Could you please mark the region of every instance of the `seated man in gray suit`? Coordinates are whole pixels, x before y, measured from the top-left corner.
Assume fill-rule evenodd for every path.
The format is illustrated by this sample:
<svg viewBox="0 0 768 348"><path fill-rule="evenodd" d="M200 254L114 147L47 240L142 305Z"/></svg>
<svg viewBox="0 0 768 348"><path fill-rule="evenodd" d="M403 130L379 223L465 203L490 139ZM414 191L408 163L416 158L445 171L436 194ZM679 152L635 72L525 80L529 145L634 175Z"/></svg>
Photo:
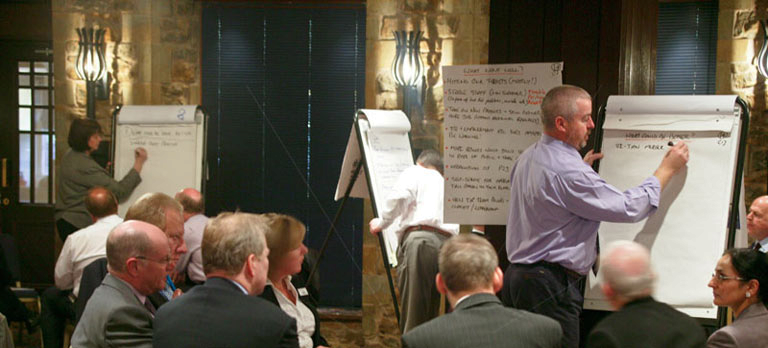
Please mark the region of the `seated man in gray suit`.
<svg viewBox="0 0 768 348"><path fill-rule="evenodd" d="M181 204L166 194L158 192L148 193L143 195L133 203L126 213L125 220L136 220L146 222L154 225L164 231L169 241L172 254L171 264L169 273L166 279L166 286L158 292L150 295L149 298L153 305L158 308L173 298L180 296L182 292L182 289L177 289L172 279L175 274L174 270L180 258L187 250L184 238L183 212Z"/></svg>
<svg viewBox="0 0 768 348"><path fill-rule="evenodd" d="M210 220L205 228L201 245L204 271L207 278L204 284L193 287L188 293L164 305L158 311L154 327L154 346L180 348L215 347L242 348L251 347L271 348L275 347L298 348L297 323L277 306L257 296L262 292L266 283L269 261L267 257L269 253L264 234L268 227L260 216L247 213L229 213L225 212Z"/></svg>
<svg viewBox="0 0 768 348"><path fill-rule="evenodd" d="M109 274L105 277L101 285L94 292L87 304L84 312L72 336L72 346L79 348L118 347L152 347L152 325L154 309L146 296L165 287L165 277L170 268L171 259L169 242L163 231L153 225L138 221L127 221L120 224L111 231L107 239L106 250Z"/></svg>
<svg viewBox="0 0 768 348"><path fill-rule="evenodd" d="M436 278L437 290L446 296L455 311L425 323L402 335L402 347L421 348L481 347L554 348L560 346L562 333L560 325L553 319L521 310L504 307L495 294L502 287L503 275L498 265L498 258L496 252L487 240L472 234L463 234L447 240L441 248L438 259L439 272Z"/></svg>
<svg viewBox="0 0 768 348"><path fill-rule="evenodd" d="M664 303L658 302L651 297L656 276L651 267L649 251L643 246L632 241L619 241L609 244L601 258L602 291L616 312L609 315L596 325L587 338L587 347L598 348L665 348L669 347L684 348L704 347L705 341L704 331L694 319Z"/></svg>

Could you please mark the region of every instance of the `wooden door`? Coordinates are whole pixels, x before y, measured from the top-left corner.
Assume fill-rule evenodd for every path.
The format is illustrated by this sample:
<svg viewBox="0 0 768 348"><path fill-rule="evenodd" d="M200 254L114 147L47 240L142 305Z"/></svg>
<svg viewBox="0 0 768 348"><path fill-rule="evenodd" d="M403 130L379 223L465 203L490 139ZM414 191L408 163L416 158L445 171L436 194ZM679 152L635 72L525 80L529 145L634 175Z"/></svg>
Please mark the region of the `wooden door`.
<svg viewBox="0 0 768 348"><path fill-rule="evenodd" d="M55 263L55 253L54 249L55 235L53 215L55 198L54 171L55 141L54 124L53 59L50 42L0 41L0 97L0 180L0 225L3 233L11 234L15 238L21 261L21 280L26 286L41 287L53 284L53 267Z"/></svg>

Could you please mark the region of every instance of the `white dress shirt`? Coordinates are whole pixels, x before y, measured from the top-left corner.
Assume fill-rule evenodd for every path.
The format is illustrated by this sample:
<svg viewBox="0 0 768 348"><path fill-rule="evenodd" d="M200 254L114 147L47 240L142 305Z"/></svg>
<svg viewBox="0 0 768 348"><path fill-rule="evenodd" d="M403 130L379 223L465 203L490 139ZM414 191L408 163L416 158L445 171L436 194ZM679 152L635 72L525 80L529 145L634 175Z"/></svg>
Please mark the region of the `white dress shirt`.
<svg viewBox="0 0 768 348"><path fill-rule="evenodd" d="M123 219L117 215L113 214L100 219L88 227L79 230L67 237L55 266L55 271L54 275L56 287L62 290L72 289L75 296L79 294L79 288L83 270L89 264L97 259L102 258L106 256L106 242L109 232L117 225L121 223Z"/></svg>
<svg viewBox="0 0 768 348"><path fill-rule="evenodd" d="M764 253L768 252L768 237L765 238L759 241L760 247L760 249L759 250Z"/></svg>
<svg viewBox="0 0 768 348"><path fill-rule="evenodd" d="M289 276L286 281L288 289L296 300L295 304L290 300L281 292L275 288L272 282L268 278L266 285L271 286L281 309L288 315L296 320L297 330L300 348L312 348L313 344L312 337L315 331L315 319L313 314L309 308L299 299L299 295L291 282L291 277Z"/></svg>
<svg viewBox="0 0 768 348"><path fill-rule="evenodd" d="M456 235L459 231L459 224L443 224L444 194L444 177L436 170L426 168L419 165L415 165L404 170L400 175L392 191L387 197L384 209L381 213L381 226L383 230L394 230L398 240L407 227L417 225L428 225L442 229Z"/></svg>

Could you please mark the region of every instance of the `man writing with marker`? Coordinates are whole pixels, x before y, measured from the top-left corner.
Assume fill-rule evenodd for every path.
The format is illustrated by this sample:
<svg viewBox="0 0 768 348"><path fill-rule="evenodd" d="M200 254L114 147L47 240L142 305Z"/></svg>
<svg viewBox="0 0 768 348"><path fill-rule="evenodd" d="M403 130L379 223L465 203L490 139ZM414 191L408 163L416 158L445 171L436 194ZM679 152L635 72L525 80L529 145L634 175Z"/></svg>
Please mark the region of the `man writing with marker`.
<svg viewBox="0 0 768 348"><path fill-rule="evenodd" d="M565 85L550 89L541 104L542 137L519 157L512 169L510 183L510 212L507 225L506 244L510 264L505 273L501 298L506 305L549 316L561 324L563 331L563 347L579 347L579 318L583 302L582 292L585 276L595 262L597 230L601 221L620 222L634 222L644 219L656 210L663 189L669 181L688 161L688 149L685 143L679 142L670 148L656 171L639 185L622 192L604 181L590 166L594 160L602 158L602 154L595 154L591 151L582 159L578 151L586 146L589 135L594 126L591 116L592 104L590 95L580 87Z"/></svg>

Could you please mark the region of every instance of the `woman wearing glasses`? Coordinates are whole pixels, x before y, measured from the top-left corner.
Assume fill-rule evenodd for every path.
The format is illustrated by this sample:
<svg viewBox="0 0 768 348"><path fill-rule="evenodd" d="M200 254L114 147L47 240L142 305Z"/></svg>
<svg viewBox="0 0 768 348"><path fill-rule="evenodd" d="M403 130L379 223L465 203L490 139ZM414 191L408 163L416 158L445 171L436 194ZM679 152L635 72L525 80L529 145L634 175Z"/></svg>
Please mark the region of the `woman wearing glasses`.
<svg viewBox="0 0 768 348"><path fill-rule="evenodd" d="M707 341L707 348L734 347L746 348L751 347L765 347L768 343L768 310L765 303L768 299L768 261L765 254L759 251L751 249L729 249L719 260L711 280L708 285L713 289L714 303L719 306L727 306L732 310L734 317L733 323L720 329L712 334Z"/></svg>

